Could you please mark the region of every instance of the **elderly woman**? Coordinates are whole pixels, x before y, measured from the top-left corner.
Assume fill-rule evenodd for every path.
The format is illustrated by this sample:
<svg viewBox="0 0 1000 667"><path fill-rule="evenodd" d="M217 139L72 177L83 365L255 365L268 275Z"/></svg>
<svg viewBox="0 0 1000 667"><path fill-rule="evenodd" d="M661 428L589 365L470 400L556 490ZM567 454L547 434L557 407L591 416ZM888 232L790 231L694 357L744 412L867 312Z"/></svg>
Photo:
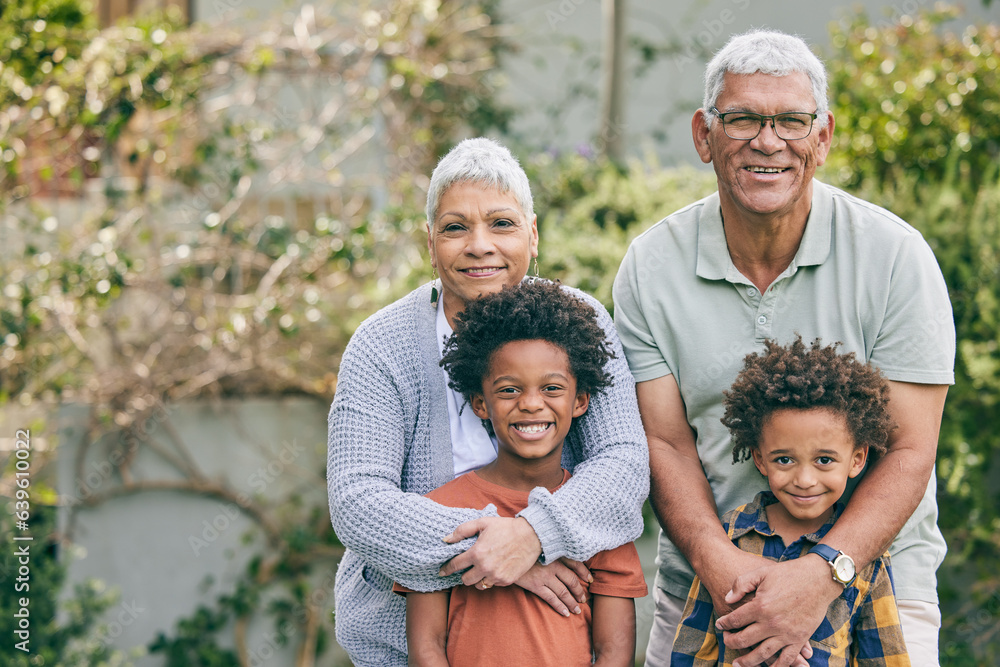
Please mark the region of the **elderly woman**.
<svg viewBox="0 0 1000 667"><path fill-rule="evenodd" d="M341 362L336 395L329 415L328 476L329 501L334 528L347 549L337 574L335 591L337 639L357 665L406 665L405 600L390 591L394 580L413 590L438 590L462 583L486 588L493 585L518 585L543 597L559 614L579 613L575 599L584 599L577 575L588 576L579 562L636 538L642 530L641 505L648 492L648 449L635 402L634 385L610 316L596 300L573 290L596 309L617 356L608 363L615 385L592 399L590 410L575 423L564 448L564 464L575 476L555 494L538 487L531 493L529 506L515 518L499 518L491 506L483 510L446 509L421 495L496 458L496 445L482 424L448 383L439 363L444 339L451 334L456 315L473 299L523 280L537 251L538 236L528 179L509 150L490 139L464 140L440 161L433 173L427 198L428 244L432 266L439 277L366 319L352 336Z"/></svg>

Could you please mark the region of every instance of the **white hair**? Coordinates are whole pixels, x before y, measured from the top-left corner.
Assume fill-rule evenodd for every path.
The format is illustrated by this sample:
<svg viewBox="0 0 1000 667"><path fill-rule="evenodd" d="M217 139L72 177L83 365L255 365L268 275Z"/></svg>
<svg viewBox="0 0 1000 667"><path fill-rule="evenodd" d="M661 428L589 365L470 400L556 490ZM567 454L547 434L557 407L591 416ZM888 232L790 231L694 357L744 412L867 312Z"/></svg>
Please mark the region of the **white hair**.
<svg viewBox="0 0 1000 667"><path fill-rule="evenodd" d="M809 77L818 116L816 120L817 127L826 127L828 107L826 70L823 64L800 37L776 31L758 29L734 36L718 51L706 67L703 108L707 111L713 107L724 88L724 79L726 72L745 75L760 73L775 76L786 76L795 72L802 72ZM706 124L710 126L713 114L705 113Z"/></svg>
<svg viewBox="0 0 1000 667"><path fill-rule="evenodd" d="M502 193L511 193L524 214L530 220L533 216L533 201L527 176L517 160L505 146L491 139L481 137L463 140L442 158L433 171L427 196L426 211L428 223L432 227L437 214L440 200L447 189L455 183L470 182L493 188Z"/></svg>

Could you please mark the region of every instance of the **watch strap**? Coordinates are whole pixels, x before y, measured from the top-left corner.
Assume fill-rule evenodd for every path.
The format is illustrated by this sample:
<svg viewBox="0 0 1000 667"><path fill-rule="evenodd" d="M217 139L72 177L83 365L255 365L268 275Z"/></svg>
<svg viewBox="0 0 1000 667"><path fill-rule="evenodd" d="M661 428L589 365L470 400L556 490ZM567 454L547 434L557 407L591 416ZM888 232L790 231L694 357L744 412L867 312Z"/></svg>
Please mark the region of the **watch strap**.
<svg viewBox="0 0 1000 667"><path fill-rule="evenodd" d="M832 564L840 553L839 551L825 544L818 544L811 548L808 553L816 554L828 562Z"/></svg>

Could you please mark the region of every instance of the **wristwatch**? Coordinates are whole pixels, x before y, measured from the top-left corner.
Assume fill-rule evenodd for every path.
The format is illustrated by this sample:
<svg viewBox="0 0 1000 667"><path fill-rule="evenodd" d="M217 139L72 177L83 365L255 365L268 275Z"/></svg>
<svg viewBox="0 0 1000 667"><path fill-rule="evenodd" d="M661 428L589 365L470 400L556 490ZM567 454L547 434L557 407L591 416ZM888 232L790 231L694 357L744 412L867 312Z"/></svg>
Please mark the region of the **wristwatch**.
<svg viewBox="0 0 1000 667"><path fill-rule="evenodd" d="M849 556L824 544L818 544L807 553L818 555L830 564L834 581L842 584L846 587L852 584L856 577L856 568L853 559Z"/></svg>

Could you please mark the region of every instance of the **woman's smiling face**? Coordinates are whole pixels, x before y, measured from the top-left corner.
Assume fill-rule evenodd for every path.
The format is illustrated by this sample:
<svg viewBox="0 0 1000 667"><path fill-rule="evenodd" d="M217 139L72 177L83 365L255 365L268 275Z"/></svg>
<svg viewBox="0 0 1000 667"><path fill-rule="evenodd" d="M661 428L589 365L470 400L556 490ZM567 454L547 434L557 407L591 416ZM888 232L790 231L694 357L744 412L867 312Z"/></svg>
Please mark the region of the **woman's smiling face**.
<svg viewBox="0 0 1000 667"><path fill-rule="evenodd" d="M441 197L436 219L428 223L428 245L432 266L436 268L441 278L443 304L450 323L468 301L518 283L525 277L532 258L537 256L538 236L535 218L528 219L512 195L472 182L458 182L449 187Z"/></svg>

